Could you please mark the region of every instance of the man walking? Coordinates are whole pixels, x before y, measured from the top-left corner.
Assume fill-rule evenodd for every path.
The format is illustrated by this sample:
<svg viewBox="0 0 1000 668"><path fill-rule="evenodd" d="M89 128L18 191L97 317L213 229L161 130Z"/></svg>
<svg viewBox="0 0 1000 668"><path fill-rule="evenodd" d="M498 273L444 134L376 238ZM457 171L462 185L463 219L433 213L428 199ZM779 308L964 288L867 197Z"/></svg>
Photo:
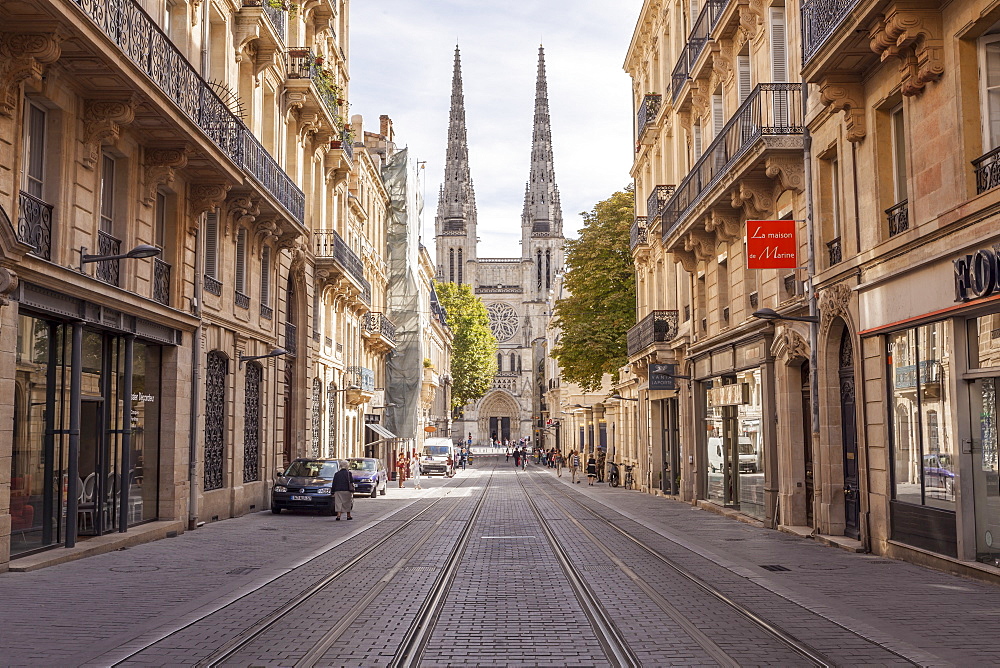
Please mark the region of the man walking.
<svg viewBox="0 0 1000 668"><path fill-rule="evenodd" d="M598 482L603 483L604 479L606 464L606 455L604 449L600 448L597 455L597 470Z"/></svg>
<svg viewBox="0 0 1000 668"><path fill-rule="evenodd" d="M332 489L334 494L335 512L337 521L341 521L341 514L346 512L347 516L347 520L352 520L353 498L355 488L352 475L348 468L349 465L347 461L340 461L340 470L335 473L332 482Z"/></svg>

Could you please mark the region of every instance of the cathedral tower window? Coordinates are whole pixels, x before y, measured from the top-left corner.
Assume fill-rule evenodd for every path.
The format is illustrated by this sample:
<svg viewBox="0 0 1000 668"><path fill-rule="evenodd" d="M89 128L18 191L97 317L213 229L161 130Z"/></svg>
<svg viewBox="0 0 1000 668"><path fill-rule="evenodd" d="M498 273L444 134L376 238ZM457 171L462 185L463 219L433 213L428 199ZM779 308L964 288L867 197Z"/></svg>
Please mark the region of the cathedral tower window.
<svg viewBox="0 0 1000 668"><path fill-rule="evenodd" d="M539 249L536 254L537 280L536 279L537 289L541 290L542 285L542 274L543 270L542 263L542 253Z"/></svg>
<svg viewBox="0 0 1000 668"><path fill-rule="evenodd" d="M464 258L463 257L464 253L462 249L458 249L458 283L460 284L464 283L463 278Z"/></svg>
<svg viewBox="0 0 1000 668"><path fill-rule="evenodd" d="M449 249L449 282L455 283L455 249Z"/></svg>
<svg viewBox="0 0 1000 668"><path fill-rule="evenodd" d="M545 257L545 265L546 289L551 289L551 251L546 250Z"/></svg>

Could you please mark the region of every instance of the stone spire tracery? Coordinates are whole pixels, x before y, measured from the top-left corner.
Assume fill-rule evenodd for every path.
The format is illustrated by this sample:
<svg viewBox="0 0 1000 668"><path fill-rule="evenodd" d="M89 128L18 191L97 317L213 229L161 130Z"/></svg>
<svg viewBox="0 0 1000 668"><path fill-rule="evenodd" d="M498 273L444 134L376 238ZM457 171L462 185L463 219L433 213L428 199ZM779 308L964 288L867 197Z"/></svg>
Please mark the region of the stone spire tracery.
<svg viewBox="0 0 1000 668"><path fill-rule="evenodd" d="M455 51L450 114L444 180L440 190L436 219L437 235L446 232L474 232L476 221L476 210L475 195L470 171L460 52L457 45Z"/></svg>
<svg viewBox="0 0 1000 668"><path fill-rule="evenodd" d="M562 214L558 188L555 179L551 131L544 54L544 48L540 45L539 50L536 87L530 173L525 192L522 220L522 226L525 237L539 236L562 237Z"/></svg>

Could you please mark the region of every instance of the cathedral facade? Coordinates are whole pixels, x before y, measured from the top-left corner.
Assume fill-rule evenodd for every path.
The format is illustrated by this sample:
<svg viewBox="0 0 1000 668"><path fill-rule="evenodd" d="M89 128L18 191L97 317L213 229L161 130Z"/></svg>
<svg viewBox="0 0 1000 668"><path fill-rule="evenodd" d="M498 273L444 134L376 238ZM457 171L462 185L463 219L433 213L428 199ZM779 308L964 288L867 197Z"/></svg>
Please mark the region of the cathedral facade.
<svg viewBox="0 0 1000 668"><path fill-rule="evenodd" d="M539 49L530 167L521 219L521 256L512 258L480 257L477 247L477 217L474 188L470 172L460 53L456 46L444 183L440 188L435 226L438 281L468 284L483 301L489 313L491 328L498 342L497 371L492 387L480 400L467 406L454 424L455 440L471 438L478 444L529 437L536 441L544 399L545 328L551 311L556 275L563 267L563 222L558 189L555 179L543 48Z"/></svg>

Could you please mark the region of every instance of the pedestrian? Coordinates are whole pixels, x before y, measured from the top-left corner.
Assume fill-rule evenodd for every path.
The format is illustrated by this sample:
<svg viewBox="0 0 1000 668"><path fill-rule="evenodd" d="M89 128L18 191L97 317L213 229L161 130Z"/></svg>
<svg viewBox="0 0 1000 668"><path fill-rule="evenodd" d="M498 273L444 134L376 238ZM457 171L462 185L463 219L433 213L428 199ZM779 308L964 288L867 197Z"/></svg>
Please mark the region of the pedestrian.
<svg viewBox="0 0 1000 668"><path fill-rule="evenodd" d="M421 484L421 473L419 460L416 455L415 450L413 455L410 459L410 465L409 470L410 476L414 481L414 489L422 489Z"/></svg>
<svg viewBox="0 0 1000 668"><path fill-rule="evenodd" d="M340 470L335 473L332 482L332 490L334 494L335 513L337 521L341 520L341 514L346 512L347 516L347 520L352 520L353 500L355 488L352 475L349 469L349 463L346 461L340 461Z"/></svg>
<svg viewBox="0 0 1000 668"><path fill-rule="evenodd" d="M568 459L568 463L571 473L571 482L578 484L580 482L577 478L580 473L581 463L581 455L575 450L570 452Z"/></svg>
<svg viewBox="0 0 1000 668"><path fill-rule="evenodd" d="M520 461L521 453L520 449L515 449L513 453L514 459L514 463L516 469L520 466Z"/></svg>
<svg viewBox="0 0 1000 668"><path fill-rule="evenodd" d="M603 448L598 450L597 461L597 472L598 478L597 482L602 483L604 482L605 471L606 467L606 456L605 452Z"/></svg>
<svg viewBox="0 0 1000 668"><path fill-rule="evenodd" d="M461 463L463 470L465 470L467 466L468 456L468 452L467 448L463 447L461 453L460 457Z"/></svg>
<svg viewBox="0 0 1000 668"><path fill-rule="evenodd" d="M526 470L526 464L530 455L528 448L522 448L521 466L522 470Z"/></svg>
<svg viewBox="0 0 1000 668"><path fill-rule="evenodd" d="M592 454L587 461L586 472L588 479L588 486L593 486L597 477L597 464L596 459Z"/></svg>
<svg viewBox="0 0 1000 668"><path fill-rule="evenodd" d="M556 449L554 456L555 466L557 473L557 477L562 477L562 472L565 461L560 449Z"/></svg>
<svg viewBox="0 0 1000 668"><path fill-rule="evenodd" d="M408 465L404 451L400 451L397 456L396 466L397 474L398 487L403 488L407 470L408 469Z"/></svg>

